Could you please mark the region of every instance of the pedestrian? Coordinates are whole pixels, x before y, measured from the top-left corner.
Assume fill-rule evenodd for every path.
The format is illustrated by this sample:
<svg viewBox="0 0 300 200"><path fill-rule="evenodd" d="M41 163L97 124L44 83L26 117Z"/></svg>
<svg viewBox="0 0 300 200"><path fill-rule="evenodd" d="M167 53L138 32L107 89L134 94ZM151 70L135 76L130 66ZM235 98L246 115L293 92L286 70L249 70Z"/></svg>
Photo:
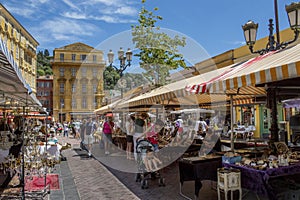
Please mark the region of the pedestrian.
<svg viewBox="0 0 300 200"><path fill-rule="evenodd" d="M68 137L69 133L69 127L67 122L65 122L64 124L63 122L64 133L64 137Z"/></svg>
<svg viewBox="0 0 300 200"><path fill-rule="evenodd" d="M96 129L97 128L95 124L92 120L92 118L89 118L88 122L86 124L85 129L86 141L87 139L86 143L88 146L88 156L90 157L92 155L91 151L93 142L94 142L93 134Z"/></svg>
<svg viewBox="0 0 300 200"><path fill-rule="evenodd" d="M111 146L112 142L112 135L114 132L114 130L115 124L114 124L112 116L108 116L106 120L103 125L103 135L104 147L105 155L109 155L110 153Z"/></svg>
<svg viewBox="0 0 300 200"><path fill-rule="evenodd" d="M134 120L135 120L134 116L129 115L127 118L126 125L125 124L126 128L126 135L127 145L126 149L127 155L127 159L131 160L133 159L132 156L132 146L133 142L134 126Z"/></svg>
<svg viewBox="0 0 300 200"><path fill-rule="evenodd" d="M134 123L134 133L133 137L134 151L134 156L136 160L137 158L136 151L137 141L143 134L145 131L146 124L144 119L142 117L141 113L138 113L137 111Z"/></svg>
<svg viewBox="0 0 300 200"><path fill-rule="evenodd" d="M206 130L208 129L208 126L204 120L203 117L200 116L199 121L197 121L194 129L196 133L202 137L201 139L203 139L204 138L206 134Z"/></svg>
<svg viewBox="0 0 300 200"><path fill-rule="evenodd" d="M85 139L84 141L85 129L86 123L86 119L83 119L82 123L80 125L80 131L79 129L80 133L81 143L84 143Z"/></svg>

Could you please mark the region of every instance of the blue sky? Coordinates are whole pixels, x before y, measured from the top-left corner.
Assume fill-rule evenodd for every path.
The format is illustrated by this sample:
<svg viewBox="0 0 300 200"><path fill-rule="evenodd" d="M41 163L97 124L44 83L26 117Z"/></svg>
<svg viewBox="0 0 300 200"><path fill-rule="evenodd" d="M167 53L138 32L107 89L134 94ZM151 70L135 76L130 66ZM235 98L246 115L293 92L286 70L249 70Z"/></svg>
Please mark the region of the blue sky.
<svg viewBox="0 0 300 200"><path fill-rule="evenodd" d="M104 51L105 55L111 49L116 52L122 46L126 51L127 47L133 48L130 36L131 25L137 25L138 13L142 5L140 0L25 0L21 1L17 0L7 0L1 2L14 16L34 37L40 44L38 48L42 50L47 48L51 54L53 49L67 45L76 42L81 42ZM147 0L145 5L147 10L151 10L155 7L160 8L155 14L162 16L163 20L155 24L166 30L187 38L187 44L182 51L187 60L193 64L198 62L208 57L217 55L221 53L238 47L244 45L244 39L241 26L251 19L255 22L259 23L258 38L264 37L268 35L268 18L274 18L274 0L221 0L217 1L199 0ZM280 31L289 27L287 15L285 11L285 5L294 2L289 0L278 0L278 6Z"/></svg>

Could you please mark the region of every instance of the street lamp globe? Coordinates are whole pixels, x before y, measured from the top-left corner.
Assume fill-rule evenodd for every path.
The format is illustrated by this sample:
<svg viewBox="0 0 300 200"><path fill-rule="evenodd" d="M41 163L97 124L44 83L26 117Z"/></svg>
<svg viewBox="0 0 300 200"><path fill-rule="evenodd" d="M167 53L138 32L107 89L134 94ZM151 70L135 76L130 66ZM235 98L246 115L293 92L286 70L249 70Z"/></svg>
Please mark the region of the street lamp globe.
<svg viewBox="0 0 300 200"><path fill-rule="evenodd" d="M253 22L252 20L249 20L246 24L242 26L244 33L245 40L247 45L252 46L255 44L256 40L257 31L258 27L258 24Z"/></svg>
<svg viewBox="0 0 300 200"><path fill-rule="evenodd" d="M129 47L126 53L126 58L128 62L131 62L132 60L132 52L130 48Z"/></svg>
<svg viewBox="0 0 300 200"><path fill-rule="evenodd" d="M111 50L110 50L107 55L109 64L112 64L113 63L114 55L113 51Z"/></svg>
<svg viewBox="0 0 300 200"><path fill-rule="evenodd" d="M291 3L290 5L286 5L286 11L288 15L290 25L291 29L295 30L300 29L300 2L295 3L295 2Z"/></svg>
<svg viewBox="0 0 300 200"><path fill-rule="evenodd" d="M121 46L120 49L118 52L118 58L121 62L124 58L124 51Z"/></svg>

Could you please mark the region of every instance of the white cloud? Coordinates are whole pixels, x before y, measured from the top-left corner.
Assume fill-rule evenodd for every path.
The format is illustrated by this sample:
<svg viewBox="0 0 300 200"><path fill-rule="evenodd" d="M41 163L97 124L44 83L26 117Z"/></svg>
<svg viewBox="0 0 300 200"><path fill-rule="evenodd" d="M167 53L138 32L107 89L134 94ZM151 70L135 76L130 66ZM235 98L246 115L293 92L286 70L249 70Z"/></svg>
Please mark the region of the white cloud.
<svg viewBox="0 0 300 200"><path fill-rule="evenodd" d="M36 12L32 9L28 8L25 8L21 7L23 8L15 7L5 6L8 11L13 14L16 14L23 17L29 18Z"/></svg>
<svg viewBox="0 0 300 200"><path fill-rule="evenodd" d="M123 1L117 0L89 0L82 3L92 5L99 4L103 4L107 6L118 6L123 5L125 4L121 2Z"/></svg>
<svg viewBox="0 0 300 200"><path fill-rule="evenodd" d="M39 25L32 29L33 35L39 40L43 40L39 42L48 43L50 43L54 41L69 41L80 40L80 38L89 37L93 37L93 36L95 32L99 32L99 30L96 26L78 21L79 20L68 20L56 18L53 20L48 20L43 22Z"/></svg>
<svg viewBox="0 0 300 200"><path fill-rule="evenodd" d="M40 5L40 4L44 4L50 2L50 0L30 0L29 6L30 4L32 7L36 7Z"/></svg>
<svg viewBox="0 0 300 200"><path fill-rule="evenodd" d="M132 7L126 6L125 7L121 7L117 9L116 9L115 13L125 15L134 16L138 13L136 9Z"/></svg>
<svg viewBox="0 0 300 200"><path fill-rule="evenodd" d="M78 7L69 0L61 0L70 7L76 10L80 10Z"/></svg>
<svg viewBox="0 0 300 200"><path fill-rule="evenodd" d="M101 16L93 17L94 20L105 21L103 22L110 23L132 23L136 22L135 20L127 19L120 19L120 18L108 15L105 15Z"/></svg>
<svg viewBox="0 0 300 200"><path fill-rule="evenodd" d="M77 19L87 19L87 16L85 14L76 12L65 12L61 15L68 18Z"/></svg>

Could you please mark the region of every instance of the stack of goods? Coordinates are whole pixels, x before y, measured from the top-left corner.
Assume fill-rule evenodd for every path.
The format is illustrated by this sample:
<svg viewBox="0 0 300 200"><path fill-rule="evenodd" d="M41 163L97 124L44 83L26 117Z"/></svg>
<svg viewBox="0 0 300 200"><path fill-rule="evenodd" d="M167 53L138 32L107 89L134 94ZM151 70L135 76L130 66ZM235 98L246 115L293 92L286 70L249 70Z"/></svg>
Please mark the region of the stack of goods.
<svg viewBox="0 0 300 200"><path fill-rule="evenodd" d="M282 166L288 166L290 165L299 163L300 155L298 152L287 152L287 153L276 155L278 156L272 155L267 155L269 156L263 155L262 157L258 158L253 158L251 159L247 158L243 158L240 163L236 163L237 165L249 167L260 170L265 170L274 168L278 168Z"/></svg>
<svg viewBox="0 0 300 200"><path fill-rule="evenodd" d="M239 154L231 152L226 152L222 157L222 161L223 163L236 164L240 162L241 162L242 158L243 157L239 155Z"/></svg>

